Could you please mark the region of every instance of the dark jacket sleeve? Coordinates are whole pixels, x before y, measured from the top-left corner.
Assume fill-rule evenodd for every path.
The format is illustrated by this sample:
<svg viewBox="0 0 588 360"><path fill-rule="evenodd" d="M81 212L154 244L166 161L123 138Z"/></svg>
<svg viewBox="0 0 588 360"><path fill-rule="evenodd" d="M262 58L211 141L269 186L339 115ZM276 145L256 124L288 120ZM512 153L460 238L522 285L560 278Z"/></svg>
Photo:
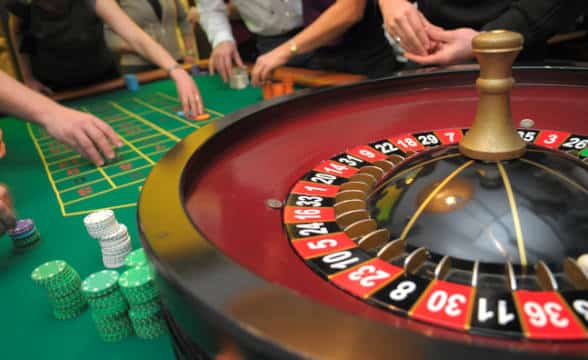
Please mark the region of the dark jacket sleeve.
<svg viewBox="0 0 588 360"><path fill-rule="evenodd" d="M30 28L30 10L29 6L18 0L9 0L6 4L6 8L8 12L20 19L20 27L18 30L21 36L20 44L18 44L19 50L22 53L31 53L34 49L34 42L35 40L31 33Z"/></svg>
<svg viewBox="0 0 588 360"><path fill-rule="evenodd" d="M526 47L542 46L548 38L556 33L568 30L574 25L575 21L582 13L584 9L586 0L520 0L518 1L513 1L508 9L501 16L485 25L482 30L505 29L520 32L524 37Z"/></svg>

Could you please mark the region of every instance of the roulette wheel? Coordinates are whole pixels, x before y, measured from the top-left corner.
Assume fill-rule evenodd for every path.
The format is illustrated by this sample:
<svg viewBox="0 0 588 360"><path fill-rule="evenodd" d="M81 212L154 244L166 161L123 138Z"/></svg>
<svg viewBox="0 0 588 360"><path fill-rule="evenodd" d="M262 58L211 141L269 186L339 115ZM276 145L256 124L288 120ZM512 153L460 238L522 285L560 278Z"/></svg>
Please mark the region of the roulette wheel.
<svg viewBox="0 0 588 360"><path fill-rule="evenodd" d="M478 36L472 44L481 69L467 68L406 75L315 91L307 91L240 111L191 135L175 147L154 168L144 186L140 200L138 217L145 247L156 267L178 358L244 358L439 359L465 358L574 358L588 355L588 282L582 266L588 250L587 234L588 140L584 116L584 102L588 94L588 72L580 68L514 68L515 88L510 69L523 41L516 33L497 31Z"/></svg>

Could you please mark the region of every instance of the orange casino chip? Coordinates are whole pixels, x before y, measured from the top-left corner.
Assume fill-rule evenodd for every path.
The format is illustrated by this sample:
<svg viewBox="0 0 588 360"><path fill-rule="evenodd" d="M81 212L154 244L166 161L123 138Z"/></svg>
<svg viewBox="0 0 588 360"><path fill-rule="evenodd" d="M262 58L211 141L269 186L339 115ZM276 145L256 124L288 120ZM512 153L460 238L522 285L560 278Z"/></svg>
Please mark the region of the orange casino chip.
<svg viewBox="0 0 588 360"><path fill-rule="evenodd" d="M275 97L280 96L285 94L284 84L281 82L276 82L272 84L272 92L273 97Z"/></svg>
<svg viewBox="0 0 588 360"><path fill-rule="evenodd" d="M207 120L210 118L210 114L206 113L202 113L202 114L197 115L195 119L198 121L202 121Z"/></svg>
<svg viewBox="0 0 588 360"><path fill-rule="evenodd" d="M270 81L264 82L262 89L263 99L266 100L270 99L273 97L273 93L272 82Z"/></svg>
<svg viewBox="0 0 588 360"><path fill-rule="evenodd" d="M5 156L6 152L6 147L4 142L3 141L2 135L2 131L0 128L0 158L3 158Z"/></svg>
<svg viewBox="0 0 588 360"><path fill-rule="evenodd" d="M283 82L283 86L284 94L292 94L294 91L294 82L292 78L285 78Z"/></svg>

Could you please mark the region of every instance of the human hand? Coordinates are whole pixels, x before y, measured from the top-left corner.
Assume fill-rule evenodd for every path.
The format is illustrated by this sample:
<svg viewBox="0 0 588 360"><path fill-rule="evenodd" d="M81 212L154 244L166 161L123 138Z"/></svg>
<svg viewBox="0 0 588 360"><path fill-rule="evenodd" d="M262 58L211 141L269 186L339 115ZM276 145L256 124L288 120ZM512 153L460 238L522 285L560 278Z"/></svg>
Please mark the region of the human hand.
<svg viewBox="0 0 588 360"><path fill-rule="evenodd" d="M384 25L386 30L399 44L405 51L422 56L426 55L433 50L435 45L429 38L426 30L431 24L415 6L406 0L381 0L379 1L382 14L384 18Z"/></svg>
<svg viewBox="0 0 588 360"><path fill-rule="evenodd" d="M272 71L278 67L284 65L289 59L290 55L290 51L282 46L280 46L271 51L258 57L251 73L252 85L255 86L260 86L266 81L271 79Z"/></svg>
<svg viewBox="0 0 588 360"><path fill-rule="evenodd" d="M12 201L8 190L6 186L0 183L0 237L8 230L14 228L16 225L16 218L14 212Z"/></svg>
<svg viewBox="0 0 588 360"><path fill-rule="evenodd" d="M188 21L193 25L194 25L199 22L199 13L197 7L190 7L189 11L188 12Z"/></svg>
<svg viewBox="0 0 588 360"><path fill-rule="evenodd" d="M98 166L102 166L104 163L103 155L108 159L112 159L116 156L113 146L120 147L123 145L122 141L110 126L96 117L90 114L78 111L58 105L55 109L43 113L39 123L46 128L47 132L53 137L59 141L73 148L84 157L90 160Z"/></svg>
<svg viewBox="0 0 588 360"><path fill-rule="evenodd" d="M199 91L194 81L182 67L177 67L170 72L170 77L175 81L178 94L185 115L191 114L193 118L200 114L204 113L204 108Z"/></svg>
<svg viewBox="0 0 588 360"><path fill-rule="evenodd" d="M438 43L437 49L429 55L424 56L407 52L403 55L408 59L414 62L425 65L435 64L446 65L460 63L468 61L472 59L473 55L471 43L473 38L480 33L470 28L461 28L454 30L444 30L437 27L433 27L428 30L429 37L434 41Z"/></svg>
<svg viewBox="0 0 588 360"><path fill-rule="evenodd" d="M33 77L31 77L24 79L24 81L25 85L31 89L38 92L49 96L53 94L53 93L52 89L51 89Z"/></svg>
<svg viewBox="0 0 588 360"><path fill-rule="evenodd" d="M245 67L241 59L234 41L227 40L220 43L213 49L209 62L209 73L214 74L216 69L219 73L226 84L227 83L232 72L233 61L238 66L242 68Z"/></svg>

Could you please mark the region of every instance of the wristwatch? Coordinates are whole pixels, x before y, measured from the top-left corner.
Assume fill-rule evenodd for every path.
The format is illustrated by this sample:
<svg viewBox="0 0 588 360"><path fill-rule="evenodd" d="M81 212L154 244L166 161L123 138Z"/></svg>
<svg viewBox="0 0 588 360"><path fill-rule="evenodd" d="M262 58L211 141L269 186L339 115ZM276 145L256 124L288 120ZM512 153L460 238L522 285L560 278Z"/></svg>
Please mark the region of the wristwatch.
<svg viewBox="0 0 588 360"><path fill-rule="evenodd" d="M176 62L176 63L171 66L167 69L168 75L172 75L171 74L174 70L178 68L182 68L182 64L181 66L180 64Z"/></svg>

